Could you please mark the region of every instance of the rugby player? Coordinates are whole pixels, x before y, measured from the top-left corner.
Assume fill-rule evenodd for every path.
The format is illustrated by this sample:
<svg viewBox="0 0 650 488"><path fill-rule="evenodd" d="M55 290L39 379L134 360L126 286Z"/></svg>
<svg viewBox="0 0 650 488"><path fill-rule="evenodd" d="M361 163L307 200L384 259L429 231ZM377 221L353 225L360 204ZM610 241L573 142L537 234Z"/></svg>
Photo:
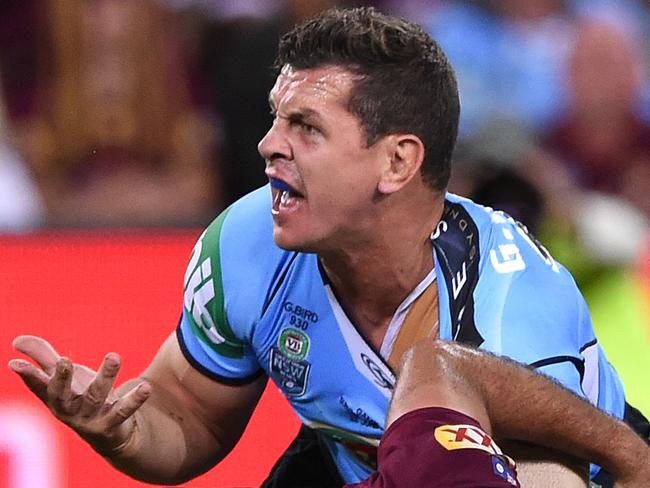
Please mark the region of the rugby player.
<svg viewBox="0 0 650 488"><path fill-rule="evenodd" d="M570 274L518 223L508 216L446 192L458 123L459 103L454 72L437 44L415 24L365 8L328 11L295 28L280 40L277 81L268 98L275 122L259 145L270 183L232 205L208 227L196 244L186 272L183 314L175 332L171 334L141 378L112 389L120 358L110 353L96 375L60 356L41 338L21 337L14 346L37 362L41 369L19 359L10 365L53 412L126 474L149 482L178 483L207 470L225 456L237 442L269 378L282 390L305 426L263 486L334 486L366 480L377 466L376 457L402 356L416 344L455 341L511 358L549 376L609 415L566 399L537 375L517 376L506 360L482 361L487 353L461 353L452 357L490 372L479 385L489 417L454 403L448 405L429 400L420 406L446 407L458 413L414 409L393 423L384 443L404 442L414 422L438 421L450 426L463 422L502 438L555 447L579 458L600 463L626 482L643 480L648 450L634 433L610 417L645 422L625 401L622 385L597 342L586 305ZM524 476L528 463L518 463L525 486L550 486L547 474L566 464L557 486L573 486L573 457L552 458L530 483ZM502 421L491 418L505 393L518 407L495 413ZM430 350L432 363L442 354L439 347ZM603 476L594 463L591 476Z"/></svg>

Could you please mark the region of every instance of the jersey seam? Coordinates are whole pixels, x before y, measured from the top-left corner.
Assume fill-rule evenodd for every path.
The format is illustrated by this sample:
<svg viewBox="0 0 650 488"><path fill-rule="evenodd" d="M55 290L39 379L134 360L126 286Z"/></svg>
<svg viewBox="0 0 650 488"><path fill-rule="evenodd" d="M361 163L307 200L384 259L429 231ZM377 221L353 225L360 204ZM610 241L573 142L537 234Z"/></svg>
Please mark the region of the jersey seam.
<svg viewBox="0 0 650 488"><path fill-rule="evenodd" d="M264 370L260 368L251 375L241 378L232 378L218 374L210 370L197 361L191 354L183 336L180 324L179 324L176 330L177 339L182 353L185 358L192 366L195 369L207 377L220 383L232 386L239 386L251 383L252 382L264 374Z"/></svg>

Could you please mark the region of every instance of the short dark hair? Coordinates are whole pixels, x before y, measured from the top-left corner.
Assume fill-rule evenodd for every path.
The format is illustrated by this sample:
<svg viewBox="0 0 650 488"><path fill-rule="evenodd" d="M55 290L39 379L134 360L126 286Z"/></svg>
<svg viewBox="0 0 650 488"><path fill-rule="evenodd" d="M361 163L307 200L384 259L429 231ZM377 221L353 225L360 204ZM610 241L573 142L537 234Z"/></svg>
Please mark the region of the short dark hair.
<svg viewBox="0 0 650 488"><path fill-rule="evenodd" d="M401 18L384 15L373 8L364 7L352 9L330 9L296 27L281 38L275 68L279 71L285 64L297 69L309 69L327 65L343 66L361 78L353 86L348 103L348 110L359 118L366 133L366 142L370 146L383 136L395 133L413 133L421 139L426 149L422 172L425 179L433 189L442 190L446 188L451 173L451 158L457 135L460 109L456 79L452 67L438 44L418 25Z"/></svg>

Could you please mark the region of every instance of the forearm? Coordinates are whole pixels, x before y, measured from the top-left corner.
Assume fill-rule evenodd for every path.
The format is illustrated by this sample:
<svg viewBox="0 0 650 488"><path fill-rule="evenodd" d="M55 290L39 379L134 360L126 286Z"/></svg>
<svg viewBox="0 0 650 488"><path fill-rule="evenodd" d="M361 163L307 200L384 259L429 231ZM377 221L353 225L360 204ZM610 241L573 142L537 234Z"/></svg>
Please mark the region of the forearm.
<svg viewBox="0 0 650 488"><path fill-rule="evenodd" d="M176 402L162 387L154 384L150 398L133 415L134 423L130 434L126 441L109 449L99 448L98 451L115 467L131 477L151 483L172 484L183 482L200 474L224 457L228 449L221 448L214 434L198 420L196 415L187 411L182 412L173 406ZM133 387L141 380L133 380L122 385L118 390L119 395Z"/></svg>
<svg viewBox="0 0 650 488"><path fill-rule="evenodd" d="M471 349L452 344L439 342L436 346L454 370L471 384L483 399L495 436L530 442L559 450L606 467L618 478L624 479L644 465L649 465L650 451L643 440L626 425L600 411L586 401L542 375L513 362Z"/></svg>

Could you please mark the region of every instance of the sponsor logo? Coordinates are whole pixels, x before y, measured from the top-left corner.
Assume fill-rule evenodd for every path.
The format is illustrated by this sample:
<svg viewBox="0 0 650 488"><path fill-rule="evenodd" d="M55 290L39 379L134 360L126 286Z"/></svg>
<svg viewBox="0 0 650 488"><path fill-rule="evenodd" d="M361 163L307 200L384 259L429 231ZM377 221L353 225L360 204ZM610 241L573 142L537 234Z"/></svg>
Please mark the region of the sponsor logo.
<svg viewBox="0 0 650 488"><path fill-rule="evenodd" d="M455 277L453 277L451 282L452 284L453 299L456 300L467 281L467 265L466 261L462 261L461 270L457 272Z"/></svg>
<svg viewBox="0 0 650 488"><path fill-rule="evenodd" d="M273 347L270 352L270 365L271 375L287 396L299 396L305 393L309 374L312 365L306 361L292 359L284 355L280 349Z"/></svg>
<svg viewBox="0 0 650 488"><path fill-rule="evenodd" d="M526 268L526 264L517 245L514 243L498 244L499 253L494 249L490 250L490 262L497 273L506 274L524 270Z"/></svg>
<svg viewBox="0 0 650 488"><path fill-rule="evenodd" d="M472 218L460 204L449 204L445 201L445 207L443 213L444 221L446 225L443 228L439 222L438 226L445 232L449 231L449 227L453 225L455 229L459 230L465 243L464 247L466 247L468 251L467 255L472 262L478 253L478 234L476 226ZM441 235L437 228L434 234L436 238Z"/></svg>
<svg viewBox="0 0 650 488"><path fill-rule="evenodd" d="M382 429L378 422L371 418L364 410L360 408L355 409L351 408L345 399L342 395L339 399L340 404L344 409L348 415L349 419L354 422L358 423L362 425L377 429Z"/></svg>
<svg viewBox="0 0 650 488"><path fill-rule="evenodd" d="M477 346L485 341L478 331L474 319L474 301L473 294L478 282L480 256L479 243L479 232L474 220L462 204L445 201L443 216L432 236L432 241L440 266L444 283L449 291L449 311L452 319L451 334L454 340Z"/></svg>
<svg viewBox="0 0 650 488"><path fill-rule="evenodd" d="M468 449L477 449L482 450L492 455L501 455L502 453L500 449L488 434L479 428L473 425L458 424L460 425L443 425L436 428L434 432L435 439L447 450Z"/></svg>
<svg viewBox="0 0 650 488"><path fill-rule="evenodd" d="M375 363L371 358L364 353L361 353L360 355L363 362L374 377L375 381L380 387L393 390L393 382L386 375L380 366Z"/></svg>
<svg viewBox="0 0 650 488"><path fill-rule="evenodd" d="M442 232L446 232L448 229L448 224L443 220L441 220L436 227L436 228L431 234L429 239L434 240L438 238Z"/></svg>
<svg viewBox="0 0 650 488"><path fill-rule="evenodd" d="M507 241L513 241L515 237L509 226L512 225L517 232L545 262L551 267L554 272L559 273L559 267L549 252L521 222L517 221L507 214L501 211L493 211L491 218L492 222L498 225L505 225L501 229L503 235ZM490 250L490 259L493 266L498 273L510 273L525 269L526 265L520 252L518 247L513 243L509 243L504 245L499 245L499 255L495 249Z"/></svg>
<svg viewBox="0 0 650 488"><path fill-rule="evenodd" d="M506 463L499 457L493 455L492 462L494 473L505 480L510 484L517 487L517 482L516 477L514 473Z"/></svg>
<svg viewBox="0 0 650 488"><path fill-rule="evenodd" d="M215 298L215 288L213 278L212 267L210 258L208 257L200 261L202 249L202 240L204 233L196 244L185 275L184 284L184 304L197 326L203 329L208 339L215 344L220 344L225 342L226 340L218 330L217 326L213 320L207 305Z"/></svg>
<svg viewBox="0 0 650 488"><path fill-rule="evenodd" d="M290 359L297 360L302 360L307 356L310 344L309 337L299 330L291 328L285 328L281 333L278 340L278 346L281 352Z"/></svg>

